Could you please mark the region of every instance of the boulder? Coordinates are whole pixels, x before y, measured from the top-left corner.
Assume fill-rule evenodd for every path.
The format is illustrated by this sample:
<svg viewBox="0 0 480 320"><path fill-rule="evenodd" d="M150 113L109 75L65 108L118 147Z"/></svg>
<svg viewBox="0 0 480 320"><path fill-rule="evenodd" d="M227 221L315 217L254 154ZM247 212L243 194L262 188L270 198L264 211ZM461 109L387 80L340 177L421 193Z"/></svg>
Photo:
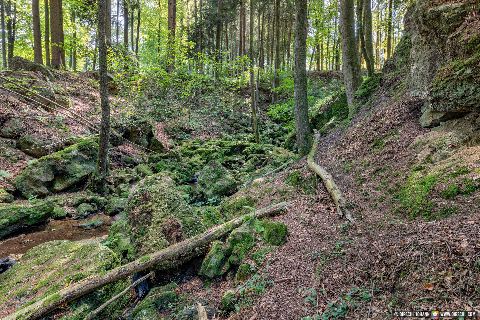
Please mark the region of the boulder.
<svg viewBox="0 0 480 320"><path fill-rule="evenodd" d="M41 64L36 63L26 59L18 56L13 56L10 62L10 69L16 71L26 71L39 72L49 79L53 79L54 78L52 73L48 68Z"/></svg>
<svg viewBox="0 0 480 320"><path fill-rule="evenodd" d="M51 151L51 142L46 141L40 138L30 135L24 135L18 139L16 144L17 148L21 150L28 155L33 157L38 158L48 155Z"/></svg>
<svg viewBox="0 0 480 320"><path fill-rule="evenodd" d="M1 188L0 189L0 203L9 203L13 202L14 198L14 196L6 191L5 189Z"/></svg>
<svg viewBox="0 0 480 320"><path fill-rule="evenodd" d="M54 210L54 206L52 202L38 200L28 204L21 203L3 204L5 205L0 204L0 240L12 234L21 230L41 223L45 223L53 214Z"/></svg>
<svg viewBox="0 0 480 320"><path fill-rule="evenodd" d="M210 161L197 175L197 190L205 200L209 200L215 202L226 196L232 195L237 189L237 182L233 176L222 164L217 161Z"/></svg>
<svg viewBox="0 0 480 320"><path fill-rule="evenodd" d="M177 189L173 180L166 174L160 173L146 178L139 182L129 197L126 211L128 219L128 223L131 227L132 241L137 252L141 255L157 251L186 238L189 238L203 231L204 229L202 222L196 211L186 203L185 198L181 192Z"/></svg>
<svg viewBox="0 0 480 320"><path fill-rule="evenodd" d="M17 309L21 308L57 291L88 277L100 274L119 266L120 262L116 254L96 240L76 241L55 241L44 243L29 250L18 263L0 277L0 318ZM112 286L107 286L109 294L102 289L83 299L78 302L80 306L84 303L93 301L95 297L102 295L105 302L114 291ZM84 314L77 319L82 319L89 313L88 308Z"/></svg>
<svg viewBox="0 0 480 320"><path fill-rule="evenodd" d="M78 184L85 182L88 176L95 172L98 147L98 143L96 138L87 138L67 148L36 160L31 161L28 165L15 180L15 187L26 197L30 197L35 196L42 197L54 192L58 192L66 190Z"/></svg>
<svg viewBox="0 0 480 320"><path fill-rule="evenodd" d="M6 258L0 258L0 274L1 274L5 272L16 264L16 260L12 258L8 257Z"/></svg>
<svg viewBox="0 0 480 320"><path fill-rule="evenodd" d="M0 130L0 136L4 138L11 139L18 139L26 130L25 124L23 120L23 119L15 117L11 117L4 122L1 129Z"/></svg>

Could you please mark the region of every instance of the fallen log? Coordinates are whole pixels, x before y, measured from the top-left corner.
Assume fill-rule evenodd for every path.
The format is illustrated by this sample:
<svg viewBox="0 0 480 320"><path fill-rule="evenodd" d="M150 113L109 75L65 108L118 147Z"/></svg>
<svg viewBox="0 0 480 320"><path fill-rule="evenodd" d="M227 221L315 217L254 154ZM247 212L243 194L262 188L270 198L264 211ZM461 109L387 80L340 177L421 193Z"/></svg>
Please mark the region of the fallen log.
<svg viewBox="0 0 480 320"><path fill-rule="evenodd" d="M336 206L338 214L346 219L353 224L354 221L353 217L347 206L347 204L342 192L335 182L331 174L329 173L322 167L315 162L315 154L318 147L319 139L320 138L319 134L315 134L314 141L311 149L307 157L307 161L309 168L317 174L322 180L326 188L334 202Z"/></svg>
<svg viewBox="0 0 480 320"><path fill-rule="evenodd" d="M216 226L209 230L192 238L183 241L161 250L148 255L143 256L136 260L124 265L111 270L105 274L85 279L77 283L63 289L17 311L5 318L5 320L30 319L38 319L47 315L59 307L106 285L128 277L134 273L150 270L160 271L169 269L189 261L194 258L205 254L208 250L210 243L226 236L234 229L240 226L247 220L251 218L263 218L275 215L285 211L289 205L287 201L258 210L253 213L241 216L221 225Z"/></svg>

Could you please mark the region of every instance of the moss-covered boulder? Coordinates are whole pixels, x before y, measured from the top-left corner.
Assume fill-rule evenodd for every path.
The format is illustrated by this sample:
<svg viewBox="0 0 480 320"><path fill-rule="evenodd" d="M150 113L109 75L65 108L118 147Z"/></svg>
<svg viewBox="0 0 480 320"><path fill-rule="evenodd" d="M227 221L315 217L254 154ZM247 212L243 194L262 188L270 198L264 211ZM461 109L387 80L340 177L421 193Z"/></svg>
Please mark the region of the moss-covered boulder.
<svg viewBox="0 0 480 320"><path fill-rule="evenodd" d="M161 173L146 178L139 182L131 194L129 198L126 210L129 224L131 228L132 241L138 254L144 254L153 252L164 248L172 244L200 233L204 230L201 219L195 210L187 204L183 195L176 187L172 179L167 175Z"/></svg>
<svg viewBox="0 0 480 320"><path fill-rule="evenodd" d="M53 192L58 192L63 191L83 182L96 170L96 161L98 149L98 143L96 138L87 138L65 149L39 159L31 161L28 165L16 179L15 184L16 188L26 197L39 196L45 196Z"/></svg>
<svg viewBox="0 0 480 320"><path fill-rule="evenodd" d="M227 251L230 255L228 262L232 265L239 266L243 260L249 252L255 245L255 236L254 232L250 226L244 225L232 231L228 238L226 242L227 246Z"/></svg>
<svg viewBox="0 0 480 320"><path fill-rule="evenodd" d="M199 171L197 176L198 184L198 190L205 200L209 200L215 202L226 196L232 195L236 191L237 183L233 176L222 164L217 161L211 161L200 171Z"/></svg>
<svg viewBox="0 0 480 320"><path fill-rule="evenodd" d="M125 209L127 205L128 199L126 198L114 197L112 197L107 200L107 203L105 207L105 213L108 215L113 216L122 213Z"/></svg>
<svg viewBox="0 0 480 320"><path fill-rule="evenodd" d="M24 135L18 139L16 144L17 148L21 150L25 153L33 157L38 158L45 156L51 153L51 149L52 143L43 139L30 135Z"/></svg>
<svg viewBox="0 0 480 320"><path fill-rule="evenodd" d="M203 260L201 268L199 272L200 275L213 279L213 278L221 276L227 272L230 267L228 263L228 257L229 253L227 248L222 241L218 241L213 242L209 251L207 255Z"/></svg>
<svg viewBox="0 0 480 320"><path fill-rule="evenodd" d="M223 312L228 313L229 313L235 310L236 303L238 302L238 297L235 291L233 290L227 290L223 295L220 304L220 308Z"/></svg>
<svg viewBox="0 0 480 320"><path fill-rule="evenodd" d="M48 201L35 201L32 203L22 203L0 204L0 239L4 238L25 228L46 222L53 214L54 210L54 206L52 202Z"/></svg>
<svg viewBox="0 0 480 320"><path fill-rule="evenodd" d="M148 319L155 320L160 319L160 312L168 311L174 308L175 304L179 299L179 297L175 290L177 286L174 282L170 284L152 289L148 295L134 308L131 315L134 320L144 319Z"/></svg>
<svg viewBox="0 0 480 320"><path fill-rule="evenodd" d="M11 117L4 122L0 130L0 137L11 139L18 139L26 130L25 124L23 120L23 119L16 117Z"/></svg>
<svg viewBox="0 0 480 320"><path fill-rule="evenodd" d="M32 303L65 287L93 275L101 274L119 265L120 261L114 252L94 240L77 242L63 241L55 241L42 244L28 251L16 265L0 277L0 317L2 318L17 309Z"/></svg>
<svg viewBox="0 0 480 320"><path fill-rule="evenodd" d="M13 202L14 198L14 196L8 192L3 188L0 188L0 203L9 203Z"/></svg>
<svg viewBox="0 0 480 320"><path fill-rule="evenodd" d="M277 246L281 245L285 243L287 238L288 232L287 226L283 223L279 222L267 221L262 222L263 230L262 235L265 242L269 244Z"/></svg>

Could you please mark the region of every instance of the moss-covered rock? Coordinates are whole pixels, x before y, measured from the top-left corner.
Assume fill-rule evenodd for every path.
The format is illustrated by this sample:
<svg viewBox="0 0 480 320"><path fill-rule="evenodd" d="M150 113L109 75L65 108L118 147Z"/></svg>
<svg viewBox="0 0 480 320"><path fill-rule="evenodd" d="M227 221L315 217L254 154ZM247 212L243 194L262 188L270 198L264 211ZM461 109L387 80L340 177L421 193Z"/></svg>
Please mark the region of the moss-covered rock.
<svg viewBox="0 0 480 320"><path fill-rule="evenodd" d="M238 300L238 298L234 290L227 290L222 297L220 304L220 308L223 312L227 313L231 312L235 310L235 306Z"/></svg>
<svg viewBox="0 0 480 320"><path fill-rule="evenodd" d="M76 209L77 213L76 217L82 219L88 217L88 216L97 212L98 212L98 209L96 205L95 204L85 203L81 203Z"/></svg>
<svg viewBox="0 0 480 320"><path fill-rule="evenodd" d="M133 191L128 201L126 212L127 212L128 222L131 228L132 240L138 254L144 254L156 251L164 248L183 239L191 237L203 231L204 229L202 222L196 211L187 204L182 194L176 187L172 179L167 175L161 173L156 175L150 176L140 181Z"/></svg>
<svg viewBox="0 0 480 320"><path fill-rule="evenodd" d="M63 219L67 217L68 213L67 212L63 207L56 205L53 210L52 218L56 219L57 220Z"/></svg>
<svg viewBox="0 0 480 320"><path fill-rule="evenodd" d="M53 214L54 206L52 202L48 201L41 201L39 200L32 203L22 203L0 204L0 239L4 238L9 235L31 226L46 222Z"/></svg>
<svg viewBox="0 0 480 320"><path fill-rule="evenodd" d="M0 310L13 310L32 303L65 287L93 275L101 274L119 265L120 261L113 251L93 240L79 242L61 241L55 241L42 244L28 251L16 265L0 277Z"/></svg>
<svg viewBox="0 0 480 320"><path fill-rule="evenodd" d="M175 290L177 286L174 282L170 284L152 289L148 295L135 307L131 314L133 319L151 319L153 320L160 319L159 313L162 312L173 309L176 303L179 299L179 297Z"/></svg>
<svg viewBox="0 0 480 320"><path fill-rule="evenodd" d="M46 141L43 139L30 135L23 135L17 142L16 146L25 153L33 157L38 158L48 155L51 151L49 146L51 146L51 142Z"/></svg>
<svg viewBox="0 0 480 320"><path fill-rule="evenodd" d="M263 239L266 243L277 246L281 245L285 243L287 238L288 232L287 226L283 223L279 222L269 221L268 220L261 223L263 229L262 234Z"/></svg>
<svg viewBox="0 0 480 320"><path fill-rule="evenodd" d="M237 184L235 179L231 173L220 163L217 161L211 161L200 171L198 173L197 177L198 185L197 189L202 195L204 200L209 200L215 202L219 201L223 197L231 195L236 191Z"/></svg>
<svg viewBox="0 0 480 320"><path fill-rule="evenodd" d="M121 218L113 223L109 229L109 233L107 238L104 243L108 247L114 251L121 259L123 264L124 263L131 261L134 257L135 250L132 243L131 238L130 226L128 224L126 218Z"/></svg>
<svg viewBox="0 0 480 320"><path fill-rule="evenodd" d="M230 255L228 262L232 265L240 265L243 260L249 252L255 245L255 236L254 232L251 227L244 225L239 228L233 230L227 239L226 243L227 247L227 251Z"/></svg>
<svg viewBox="0 0 480 320"><path fill-rule="evenodd" d="M221 276L227 272L229 268L228 259L228 250L224 243L220 241L214 241L207 255L203 260L201 268L199 272L200 275L213 279L213 278Z"/></svg>
<svg viewBox="0 0 480 320"><path fill-rule="evenodd" d="M13 139L17 139L25 132L26 128L23 119L16 117L11 117L3 123L2 127L0 130L0 136L4 138Z"/></svg>
<svg viewBox="0 0 480 320"><path fill-rule="evenodd" d="M255 268L251 265L248 263L242 263L238 268L235 276L235 280L238 282L242 282L246 280L255 272Z"/></svg>
<svg viewBox="0 0 480 320"><path fill-rule="evenodd" d="M9 203L13 202L14 198L14 196L8 192L3 188L0 188L0 203Z"/></svg>
<svg viewBox="0 0 480 320"><path fill-rule="evenodd" d="M255 207L255 200L248 196L236 196L225 199L220 205L220 210L222 214L226 220L230 220L231 218L247 214L253 211Z"/></svg>
<svg viewBox="0 0 480 320"><path fill-rule="evenodd" d="M16 187L25 197L38 196L45 196L53 192L63 191L85 181L88 176L95 172L96 168L96 161L98 149L98 143L96 138L88 138L63 150L30 162L27 167L15 180Z"/></svg>
<svg viewBox="0 0 480 320"><path fill-rule="evenodd" d="M128 199L126 198L114 197L110 197L112 198L109 198L105 207L105 213L108 215L113 216L122 213L125 209L127 205Z"/></svg>

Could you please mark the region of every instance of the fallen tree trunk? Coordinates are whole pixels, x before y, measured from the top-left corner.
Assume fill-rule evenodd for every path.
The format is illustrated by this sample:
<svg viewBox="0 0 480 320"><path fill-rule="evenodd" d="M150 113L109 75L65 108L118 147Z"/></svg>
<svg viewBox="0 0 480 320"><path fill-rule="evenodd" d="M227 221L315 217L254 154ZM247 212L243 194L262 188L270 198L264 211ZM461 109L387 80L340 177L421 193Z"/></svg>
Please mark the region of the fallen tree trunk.
<svg viewBox="0 0 480 320"><path fill-rule="evenodd" d="M275 215L285 211L288 207L289 203L284 202L258 210L254 213L241 216L221 225L215 227L201 234L173 245L164 249L138 259L125 265L113 269L105 274L83 280L46 297L24 308L5 318L6 320L21 319L37 319L45 316L59 307L64 304L70 302L106 285L128 277L135 273L153 269L157 271L166 270L189 261L193 258L204 255L207 251L210 243L227 235L234 229L242 225L248 218L263 218Z"/></svg>
<svg viewBox="0 0 480 320"><path fill-rule="evenodd" d="M336 205L338 214L346 219L350 222L355 222L347 206L347 204L342 192L336 184L332 176L322 167L315 162L315 155L318 145L320 136L316 133L314 140L311 150L307 157L307 162L310 169L320 176L325 186L331 197Z"/></svg>

